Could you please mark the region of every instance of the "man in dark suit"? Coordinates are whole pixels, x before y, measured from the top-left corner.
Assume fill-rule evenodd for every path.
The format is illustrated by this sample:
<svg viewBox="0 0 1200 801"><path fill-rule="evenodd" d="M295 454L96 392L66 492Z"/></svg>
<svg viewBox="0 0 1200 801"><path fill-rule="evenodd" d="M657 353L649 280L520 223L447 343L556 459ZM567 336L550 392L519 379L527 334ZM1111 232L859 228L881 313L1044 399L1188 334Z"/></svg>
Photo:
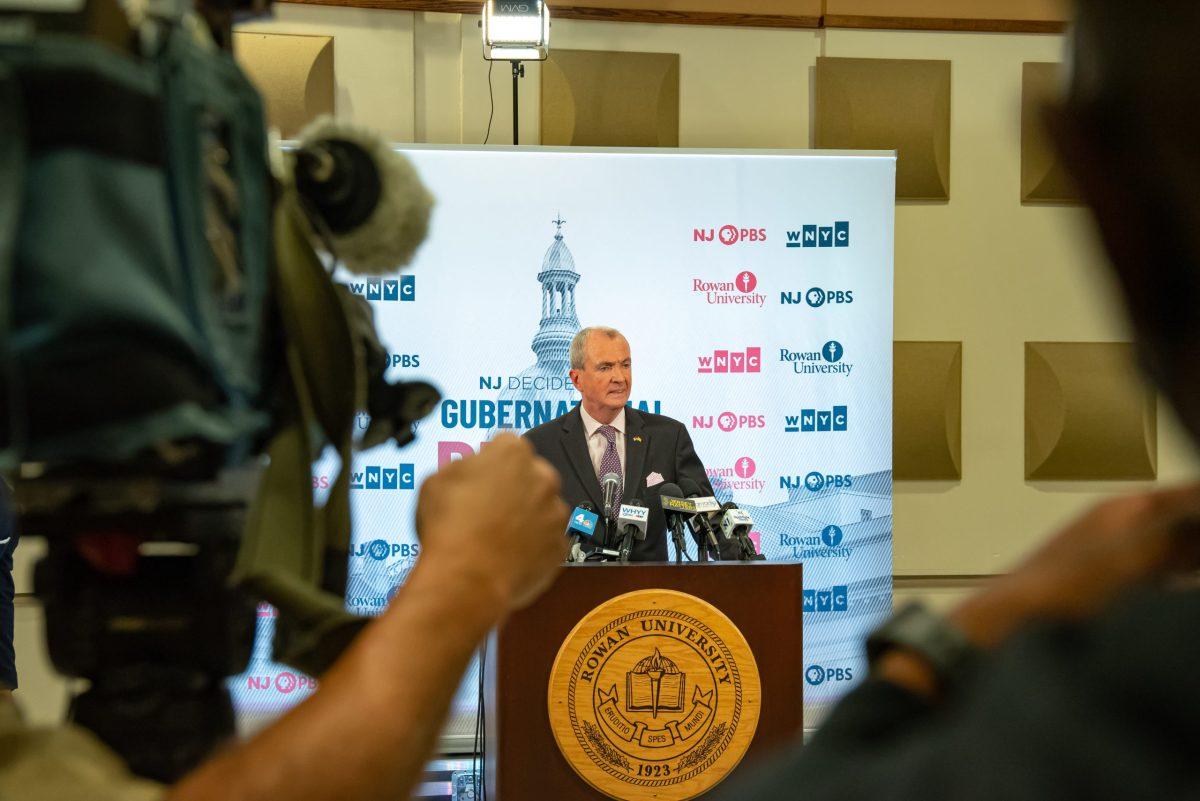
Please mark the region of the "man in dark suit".
<svg viewBox="0 0 1200 801"><path fill-rule="evenodd" d="M591 327L579 331L570 345L570 378L582 398L579 407L524 434L538 452L560 472L561 480L560 496L571 506L590 501L603 516L603 497L599 477L612 471L623 477L619 499L609 511L614 520L618 504L637 500L650 510L646 540L635 543L631 561L668 561L668 536L659 493L663 484L679 484L685 478L695 482L706 496L714 493L684 424L665 416L638 411L625 405L630 395L632 379L630 348L626 338L613 328Z"/></svg>

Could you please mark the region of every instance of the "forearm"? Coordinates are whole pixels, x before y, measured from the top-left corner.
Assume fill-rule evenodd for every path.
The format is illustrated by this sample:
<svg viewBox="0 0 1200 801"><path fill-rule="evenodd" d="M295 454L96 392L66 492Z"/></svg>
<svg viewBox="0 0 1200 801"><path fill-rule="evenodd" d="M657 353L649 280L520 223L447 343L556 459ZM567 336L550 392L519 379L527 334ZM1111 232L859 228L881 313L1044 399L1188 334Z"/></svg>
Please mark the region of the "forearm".
<svg viewBox="0 0 1200 801"><path fill-rule="evenodd" d="M464 572L419 562L387 613L367 628L341 660L322 679L320 690L259 736L203 765L172 790L171 801L262 799L363 801L406 797L419 777L441 727L448 706L464 670L481 638L495 625L504 606L487 583Z"/></svg>

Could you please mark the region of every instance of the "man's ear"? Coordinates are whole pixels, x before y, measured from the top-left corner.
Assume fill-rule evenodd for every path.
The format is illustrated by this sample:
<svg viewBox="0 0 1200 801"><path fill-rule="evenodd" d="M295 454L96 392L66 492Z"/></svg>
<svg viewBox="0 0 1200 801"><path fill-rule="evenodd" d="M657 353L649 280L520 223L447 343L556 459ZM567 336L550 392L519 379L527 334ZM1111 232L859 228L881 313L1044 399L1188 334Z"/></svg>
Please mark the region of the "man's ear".
<svg viewBox="0 0 1200 801"><path fill-rule="evenodd" d="M568 374L571 381L576 390L579 390L579 377L580 371L575 369L571 369Z"/></svg>

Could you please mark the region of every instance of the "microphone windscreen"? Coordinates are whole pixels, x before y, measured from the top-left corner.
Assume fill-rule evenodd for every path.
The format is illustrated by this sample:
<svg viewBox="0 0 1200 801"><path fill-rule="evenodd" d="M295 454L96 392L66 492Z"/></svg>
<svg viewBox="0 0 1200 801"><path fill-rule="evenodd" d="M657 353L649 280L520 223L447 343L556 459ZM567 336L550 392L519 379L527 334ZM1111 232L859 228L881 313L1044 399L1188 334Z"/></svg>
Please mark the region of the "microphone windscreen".
<svg viewBox="0 0 1200 801"><path fill-rule="evenodd" d="M663 483L658 486L660 496L671 497L684 497L680 487L672 483Z"/></svg>
<svg viewBox="0 0 1200 801"><path fill-rule="evenodd" d="M691 479L687 478L682 478L679 483L679 485L686 497L692 497L703 496L703 493L698 483Z"/></svg>
<svg viewBox="0 0 1200 801"><path fill-rule="evenodd" d="M322 193L310 176L296 175L292 185L306 198L301 208L320 217L319 231L328 238L335 255L351 273L363 275L377 275L395 272L410 263L427 234L434 200L409 159L391 148L381 137L371 131L323 116L300 132L298 153L337 153L322 160L329 169L318 176L320 186L329 188L329 192ZM293 160L293 169L303 168L303 158Z"/></svg>

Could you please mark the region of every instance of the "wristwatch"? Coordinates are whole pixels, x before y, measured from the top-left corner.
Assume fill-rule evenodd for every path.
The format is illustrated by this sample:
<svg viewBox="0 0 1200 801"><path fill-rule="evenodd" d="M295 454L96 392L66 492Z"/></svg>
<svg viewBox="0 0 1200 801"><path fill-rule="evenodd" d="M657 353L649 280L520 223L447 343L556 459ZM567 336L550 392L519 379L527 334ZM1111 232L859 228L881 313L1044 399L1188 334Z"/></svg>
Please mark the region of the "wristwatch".
<svg viewBox="0 0 1200 801"><path fill-rule="evenodd" d="M869 667L873 670L883 655L894 648L904 648L916 653L929 664L939 685L948 689L958 684L970 674L980 654L980 650L968 640L963 633L943 617L932 612L919 602L912 602L902 608L867 638L866 649Z"/></svg>

